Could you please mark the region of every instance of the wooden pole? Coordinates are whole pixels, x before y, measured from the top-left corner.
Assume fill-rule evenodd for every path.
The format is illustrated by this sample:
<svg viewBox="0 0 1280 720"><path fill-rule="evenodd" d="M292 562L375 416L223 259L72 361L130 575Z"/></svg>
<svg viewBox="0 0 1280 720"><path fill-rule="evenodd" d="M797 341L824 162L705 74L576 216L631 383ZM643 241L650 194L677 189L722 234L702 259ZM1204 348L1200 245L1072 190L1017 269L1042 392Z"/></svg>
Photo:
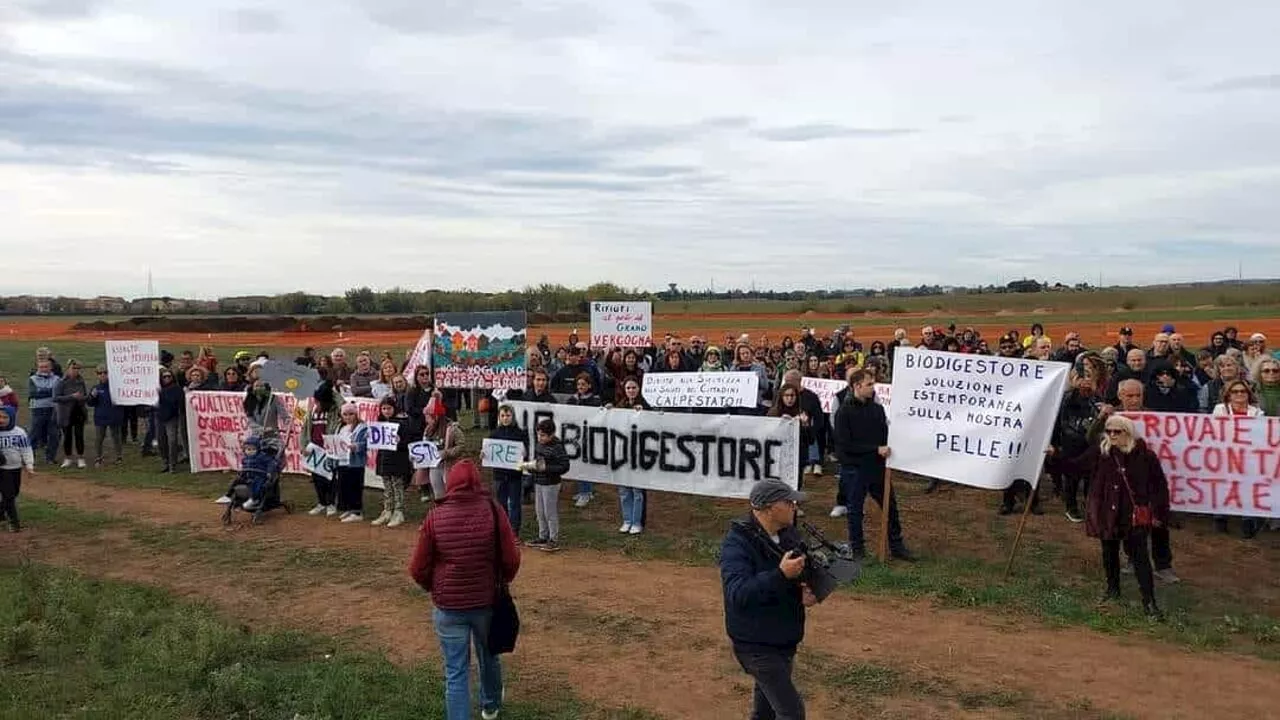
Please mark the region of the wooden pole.
<svg viewBox="0 0 1280 720"><path fill-rule="evenodd" d="M886 467L883 480L883 490L881 506L881 525L879 537L879 552L881 561L887 564L891 558L889 546L889 512L892 488L892 471Z"/></svg>
<svg viewBox="0 0 1280 720"><path fill-rule="evenodd" d="M1038 488L1031 488L1027 496L1023 512L1015 536L1008 561L1004 573L1004 579L1008 578L1010 574L1030 512Z"/></svg>

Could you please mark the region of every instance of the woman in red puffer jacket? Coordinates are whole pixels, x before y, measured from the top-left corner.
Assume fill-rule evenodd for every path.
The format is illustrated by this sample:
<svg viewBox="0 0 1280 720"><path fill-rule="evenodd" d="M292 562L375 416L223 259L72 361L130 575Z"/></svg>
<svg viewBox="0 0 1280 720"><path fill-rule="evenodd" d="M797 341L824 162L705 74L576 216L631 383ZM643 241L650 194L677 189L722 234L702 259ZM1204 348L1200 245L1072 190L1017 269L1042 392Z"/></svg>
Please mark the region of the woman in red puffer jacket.
<svg viewBox="0 0 1280 720"><path fill-rule="evenodd" d="M506 584L514 580L520 565L520 552L507 517L490 495L474 462L464 459L453 466L446 476L446 495L425 518L409 568L410 576L429 594L434 605L433 623L441 645L444 668L447 717L470 718L469 668L471 643L474 639L478 657L482 718L496 718L502 703L503 691L500 658L489 653L486 644L500 577Z"/></svg>

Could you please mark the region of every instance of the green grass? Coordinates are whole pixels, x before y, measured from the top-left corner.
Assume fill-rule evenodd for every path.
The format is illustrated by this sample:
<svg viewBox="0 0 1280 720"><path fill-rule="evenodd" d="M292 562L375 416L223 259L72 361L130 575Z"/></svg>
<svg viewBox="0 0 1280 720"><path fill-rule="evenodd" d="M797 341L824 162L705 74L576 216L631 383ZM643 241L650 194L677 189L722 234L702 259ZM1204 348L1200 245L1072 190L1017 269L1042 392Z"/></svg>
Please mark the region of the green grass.
<svg viewBox="0 0 1280 720"><path fill-rule="evenodd" d="M206 606L177 601L165 592L144 586L88 580L68 571L6 561L0 564L0 664L6 681L0 684L0 718L129 718L133 720L167 720L173 718L285 718L418 719L443 716L441 679L435 666L397 667L376 655L350 650L334 639L289 632L256 633L249 629L255 609L247 608L245 616L228 621ZM580 718L589 708L570 698L553 706L509 702L503 718ZM603 717L644 717L617 713Z"/></svg>

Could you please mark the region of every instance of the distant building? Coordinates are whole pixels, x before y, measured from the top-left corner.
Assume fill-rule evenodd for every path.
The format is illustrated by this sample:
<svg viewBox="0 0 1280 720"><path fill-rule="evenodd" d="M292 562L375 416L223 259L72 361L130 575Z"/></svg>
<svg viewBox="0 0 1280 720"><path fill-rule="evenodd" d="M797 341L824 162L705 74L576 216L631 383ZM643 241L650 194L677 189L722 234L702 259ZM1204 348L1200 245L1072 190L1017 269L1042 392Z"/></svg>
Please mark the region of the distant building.
<svg viewBox="0 0 1280 720"><path fill-rule="evenodd" d="M108 314L118 314L126 312L131 305L121 297L99 296L95 298L89 299L83 301L83 309L85 313Z"/></svg>

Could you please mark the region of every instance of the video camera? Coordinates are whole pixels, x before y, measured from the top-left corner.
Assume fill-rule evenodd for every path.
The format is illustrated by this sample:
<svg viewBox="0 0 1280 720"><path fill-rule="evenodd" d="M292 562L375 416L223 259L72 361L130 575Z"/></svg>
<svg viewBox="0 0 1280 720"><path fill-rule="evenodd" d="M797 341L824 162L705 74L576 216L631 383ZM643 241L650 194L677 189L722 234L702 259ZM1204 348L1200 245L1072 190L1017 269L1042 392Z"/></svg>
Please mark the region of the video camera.
<svg viewBox="0 0 1280 720"><path fill-rule="evenodd" d="M791 550L806 557L805 568L801 577L819 603L832 593L839 584L851 584L857 580L861 572L861 563L847 544L832 544L819 529L807 521L798 520L796 528L801 544Z"/></svg>

